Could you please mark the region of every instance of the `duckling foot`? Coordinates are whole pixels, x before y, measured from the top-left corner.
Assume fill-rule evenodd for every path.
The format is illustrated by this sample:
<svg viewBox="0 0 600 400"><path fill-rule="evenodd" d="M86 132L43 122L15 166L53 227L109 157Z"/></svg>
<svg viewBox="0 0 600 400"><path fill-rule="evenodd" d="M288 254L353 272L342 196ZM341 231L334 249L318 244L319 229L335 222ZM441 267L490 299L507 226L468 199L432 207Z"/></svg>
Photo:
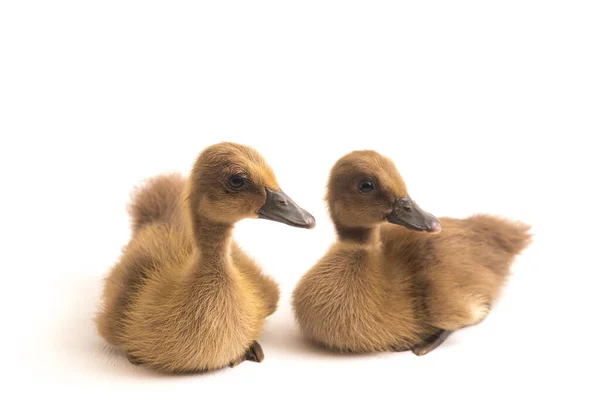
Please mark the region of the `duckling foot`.
<svg viewBox="0 0 600 400"><path fill-rule="evenodd" d="M418 356L422 356L432 351L442 344L449 336L453 331L447 330L441 330L437 333L427 338L424 342L420 344L415 346L411 349L414 354Z"/></svg>
<svg viewBox="0 0 600 400"><path fill-rule="evenodd" d="M260 344L255 341L242 356L235 360L230 363L230 367L232 368L240 364L241 362L246 361L258 362L259 363L263 361L264 357L264 353Z"/></svg>
<svg viewBox="0 0 600 400"><path fill-rule="evenodd" d="M140 360L129 354L127 354L127 358L130 363L134 365L140 365L143 363Z"/></svg>

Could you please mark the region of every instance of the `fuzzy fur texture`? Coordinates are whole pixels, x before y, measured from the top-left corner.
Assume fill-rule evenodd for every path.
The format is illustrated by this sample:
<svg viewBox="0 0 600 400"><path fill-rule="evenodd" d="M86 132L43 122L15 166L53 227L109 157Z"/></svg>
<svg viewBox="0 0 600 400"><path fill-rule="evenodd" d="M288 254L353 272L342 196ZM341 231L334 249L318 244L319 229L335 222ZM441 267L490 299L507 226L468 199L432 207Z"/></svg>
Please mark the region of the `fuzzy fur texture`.
<svg viewBox="0 0 600 400"><path fill-rule="evenodd" d="M275 311L279 297L279 288L271 278L262 274L256 263L243 252L231 238L233 223L244 218L256 218L256 212L266 200L266 188L277 190L279 186L271 169L254 149L231 143L221 143L208 148L199 155L188 180L178 175L167 175L153 178L136 191L129 209L132 219L133 238L124 249L120 260L106 278L102 308L97 318L97 329L107 342L125 351L130 359L158 370L173 372L196 372L216 369L243 361L245 352L252 346L262 329L264 319ZM232 174L240 174L249 180L248 188L242 192L231 187L227 181Z"/></svg>
<svg viewBox="0 0 600 400"><path fill-rule="evenodd" d="M440 329L453 330L478 323L483 320L498 297L514 259L530 242L529 226L486 215L476 215L464 220L441 218L442 232L437 234L412 231L386 222L385 218L390 212L395 198L408 196L406 186L391 160L371 151L359 151L348 154L338 161L331 171L326 198L339 239L318 263L304 275L293 293L293 305L297 321L308 339L337 351L362 352L408 350L421 343ZM374 183L376 190L362 194L357 188L359 182L368 179Z"/></svg>

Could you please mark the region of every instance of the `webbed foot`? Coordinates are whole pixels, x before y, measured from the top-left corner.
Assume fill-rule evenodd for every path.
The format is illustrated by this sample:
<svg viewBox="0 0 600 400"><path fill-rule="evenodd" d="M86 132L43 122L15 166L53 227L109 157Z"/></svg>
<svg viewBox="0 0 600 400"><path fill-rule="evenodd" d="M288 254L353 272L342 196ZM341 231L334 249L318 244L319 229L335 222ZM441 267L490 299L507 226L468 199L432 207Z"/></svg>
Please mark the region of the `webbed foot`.
<svg viewBox="0 0 600 400"><path fill-rule="evenodd" d="M441 330L428 338L424 342L415 346L411 349L414 354L418 356L422 356L432 351L442 344L450 335L454 331L446 330Z"/></svg>
<svg viewBox="0 0 600 400"><path fill-rule="evenodd" d="M263 361L264 357L264 353L260 344L255 341L246 351L242 356L237 359L230 362L230 367L234 367L240 364L241 362L246 361L258 362L259 363Z"/></svg>
<svg viewBox="0 0 600 400"><path fill-rule="evenodd" d="M139 359L133 356L128 353L126 355L129 362L134 365L140 365L143 363Z"/></svg>

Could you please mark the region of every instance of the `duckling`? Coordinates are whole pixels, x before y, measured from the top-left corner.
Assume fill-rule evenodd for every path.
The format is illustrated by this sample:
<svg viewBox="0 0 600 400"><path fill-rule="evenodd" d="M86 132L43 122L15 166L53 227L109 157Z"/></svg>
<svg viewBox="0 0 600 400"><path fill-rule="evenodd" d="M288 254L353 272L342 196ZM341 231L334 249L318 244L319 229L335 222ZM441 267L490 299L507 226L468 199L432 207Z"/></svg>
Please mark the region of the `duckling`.
<svg viewBox="0 0 600 400"><path fill-rule="evenodd" d="M391 160L373 151L355 151L341 158L332 168L327 187L326 202L337 233L337 240L317 264L302 277L294 291L292 301L297 321L303 333L309 340L338 351L363 352L412 350L417 355L426 354L438 346L455 330L481 322L487 315L500 293L514 259L530 242L529 227L524 224L485 215L476 215L466 219L437 218L423 210L410 197L405 183Z"/></svg>
<svg viewBox="0 0 600 400"><path fill-rule="evenodd" d="M98 332L110 344L123 350L133 364L144 364L153 369L171 372L200 372L236 365L245 360L261 362L264 356L257 338L263 326L264 319L275 311L279 297L279 288L271 278L263 274L258 266L232 239L233 225L243 218L262 218L304 228L314 228L315 218L295 203L282 191L271 168L256 150L236 143L220 143L207 148L199 155L187 180L179 175L164 175L152 179L135 192L130 207L133 234L119 261L106 278L103 296L103 306L96 320Z"/></svg>

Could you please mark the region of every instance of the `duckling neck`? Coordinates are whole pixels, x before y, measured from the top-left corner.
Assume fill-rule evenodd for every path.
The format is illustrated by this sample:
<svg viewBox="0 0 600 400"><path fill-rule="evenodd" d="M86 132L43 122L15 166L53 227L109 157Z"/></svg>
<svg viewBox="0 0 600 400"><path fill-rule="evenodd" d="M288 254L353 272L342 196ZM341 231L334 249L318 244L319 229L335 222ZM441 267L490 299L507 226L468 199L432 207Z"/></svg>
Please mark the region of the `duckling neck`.
<svg viewBox="0 0 600 400"><path fill-rule="evenodd" d="M336 224L336 228L338 237L340 241L349 242L365 245L374 244L378 243L379 237L379 227L347 227Z"/></svg>
<svg viewBox="0 0 600 400"><path fill-rule="evenodd" d="M229 257L229 253L233 226L232 224L225 224L213 221L203 216L197 215L194 219L193 229L194 239L199 250L201 259L206 263L222 266Z"/></svg>

